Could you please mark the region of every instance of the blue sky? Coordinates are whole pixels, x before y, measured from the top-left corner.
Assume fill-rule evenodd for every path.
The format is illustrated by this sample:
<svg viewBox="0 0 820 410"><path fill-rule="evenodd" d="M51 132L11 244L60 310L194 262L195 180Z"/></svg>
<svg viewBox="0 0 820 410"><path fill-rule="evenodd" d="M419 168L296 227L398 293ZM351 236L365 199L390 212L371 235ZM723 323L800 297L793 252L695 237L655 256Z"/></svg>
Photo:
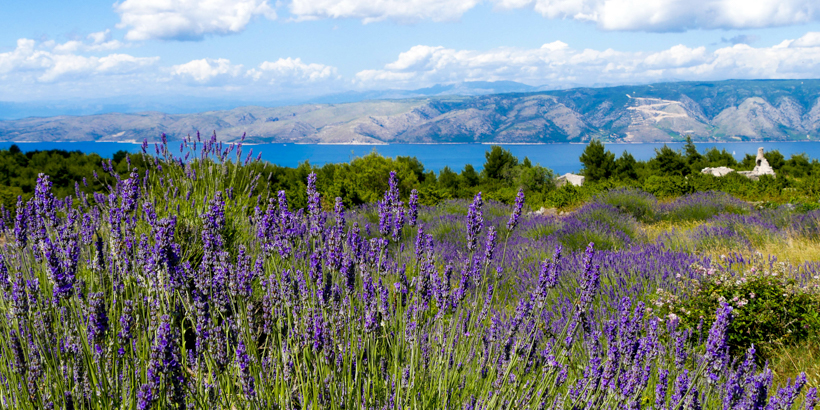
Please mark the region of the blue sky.
<svg viewBox="0 0 820 410"><path fill-rule="evenodd" d="M182 0L56 1L32 0L24 2L5 2L0 8L0 101L36 101L141 96L145 97L198 96L278 100L335 93L348 90L411 89L456 82L511 80L535 86L561 87L685 80L718 80L734 78L817 78L820 73L820 4L815 0L259 0Z"/></svg>

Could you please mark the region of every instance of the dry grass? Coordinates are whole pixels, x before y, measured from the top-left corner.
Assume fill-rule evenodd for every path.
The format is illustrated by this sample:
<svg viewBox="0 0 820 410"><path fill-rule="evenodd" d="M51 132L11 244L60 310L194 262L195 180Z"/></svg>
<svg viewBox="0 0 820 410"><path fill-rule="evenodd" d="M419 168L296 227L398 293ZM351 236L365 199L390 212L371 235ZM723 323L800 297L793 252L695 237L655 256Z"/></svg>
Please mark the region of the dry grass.
<svg viewBox="0 0 820 410"><path fill-rule="evenodd" d="M780 346L769 353L770 361L769 365L773 372L774 378L774 385L785 385L789 379L793 380L801 372L805 372L807 377L807 384L811 387L820 387L820 335L796 345L788 346Z"/></svg>
<svg viewBox="0 0 820 410"><path fill-rule="evenodd" d="M820 242L799 238L788 238L769 242L757 248L764 256L772 255L776 256L780 261L787 261L793 264L801 264L805 262L816 261L820 261Z"/></svg>
<svg viewBox="0 0 820 410"><path fill-rule="evenodd" d="M680 234L685 233L703 224L703 221L685 221L681 222L665 221L662 221L651 224L647 224L642 227L649 241L656 241L664 236L668 234Z"/></svg>
<svg viewBox="0 0 820 410"><path fill-rule="evenodd" d="M774 236L754 238L750 238L756 246L754 250L766 257L773 255L780 261L798 264L815 261L820 261L820 242L792 235L785 237ZM666 236L670 236L680 242L686 242L686 233L705 223L701 221L693 221L679 222L664 221L656 223L644 225L643 229L649 242L661 240ZM724 249L710 249L707 254L714 259L733 250Z"/></svg>

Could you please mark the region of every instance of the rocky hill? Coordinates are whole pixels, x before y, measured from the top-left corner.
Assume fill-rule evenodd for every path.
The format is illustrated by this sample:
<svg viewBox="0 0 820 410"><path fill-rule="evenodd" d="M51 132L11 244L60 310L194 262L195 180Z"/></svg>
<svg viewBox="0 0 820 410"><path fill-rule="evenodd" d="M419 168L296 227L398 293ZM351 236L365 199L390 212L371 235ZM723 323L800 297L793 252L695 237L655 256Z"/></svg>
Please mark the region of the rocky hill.
<svg viewBox="0 0 820 410"><path fill-rule="evenodd" d="M456 142L479 143L526 143L583 142L595 137L610 141L629 142L658 142L680 140L685 134L701 141L796 140L820 140L820 80L777 80L690 82L647 85L469 96L443 96L330 104L309 104L271 108L252 106L193 114L165 114L157 112L30 118L0 122L0 141L102 141L155 140L164 132L172 140L200 131L209 134L215 131L220 139L232 141L247 133L247 142L328 143L433 143Z"/></svg>

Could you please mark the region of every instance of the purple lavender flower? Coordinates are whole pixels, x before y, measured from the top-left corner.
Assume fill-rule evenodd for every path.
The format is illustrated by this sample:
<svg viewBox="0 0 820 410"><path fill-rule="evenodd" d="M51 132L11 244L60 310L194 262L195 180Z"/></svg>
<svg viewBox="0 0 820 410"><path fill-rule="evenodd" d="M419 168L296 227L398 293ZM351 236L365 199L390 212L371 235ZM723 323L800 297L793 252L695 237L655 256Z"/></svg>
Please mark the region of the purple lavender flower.
<svg viewBox="0 0 820 410"><path fill-rule="evenodd" d="M489 265L491 263L496 244L496 231L495 227L491 226L488 230L485 247L484 262L485 265Z"/></svg>
<svg viewBox="0 0 820 410"><path fill-rule="evenodd" d="M410 197L408 202L409 212L409 227L415 227L417 223L418 211L418 191L415 189L413 189L410 194Z"/></svg>
<svg viewBox="0 0 820 410"><path fill-rule="evenodd" d="M161 391L165 392L167 399L166 404L179 409L185 408L185 401L187 393L185 387L185 379L179 354L177 330L171 327L169 316L164 315L160 320L151 350L150 360L147 368L148 379L147 383L141 387L142 398L140 408L149 408L159 397L155 394Z"/></svg>
<svg viewBox="0 0 820 410"><path fill-rule="evenodd" d="M806 384L807 381L805 372L802 372L795 378L793 383L787 382L786 386L779 389L777 395L770 399L767 409L791 409L798 394Z"/></svg>
<svg viewBox="0 0 820 410"><path fill-rule="evenodd" d="M24 204L21 196L18 196L16 217L14 230L15 240L20 248L25 248L28 240L28 208Z"/></svg>
<svg viewBox="0 0 820 410"><path fill-rule="evenodd" d="M0 253L0 290L5 290L5 291L9 290L12 284L9 275L8 268L6 264L5 257Z"/></svg>
<svg viewBox="0 0 820 410"><path fill-rule="evenodd" d="M88 330L89 342L102 343L109 328L109 321L107 309L105 302L104 295L102 292L98 292L89 294Z"/></svg>
<svg viewBox="0 0 820 410"><path fill-rule="evenodd" d="M404 223L404 211L403 204L400 200L396 174L395 170L390 172L389 185L387 190L384 194L383 200L378 202L379 214L379 231L382 236L386 237L390 236L395 242L399 240Z"/></svg>
<svg viewBox="0 0 820 410"><path fill-rule="evenodd" d="M675 383L671 398L670 409L677 409L681 408L684 402L689 391L689 385L690 381L689 379L688 370L684 370L683 372L679 374L675 382Z"/></svg>
<svg viewBox="0 0 820 410"><path fill-rule="evenodd" d="M805 397L805 410L814 410L818 402L818 392L816 387L810 388Z"/></svg>
<svg viewBox="0 0 820 410"><path fill-rule="evenodd" d="M236 352L236 360L239 368L240 378L244 395L249 398L252 398L256 396L255 387L255 379L251 372L250 366L251 360L247 353L244 341L239 340Z"/></svg>
<svg viewBox="0 0 820 410"><path fill-rule="evenodd" d="M469 207L467 218L467 250L473 252L476 248L477 239L483 229L484 221L482 207L483 203L481 193L480 191L475 196L473 201Z"/></svg>
<svg viewBox="0 0 820 410"><path fill-rule="evenodd" d="M507 229L510 233L514 230L518 223L523 208L525 196L524 193L523 188L521 188L516 196L515 201L513 212L510 217L507 224Z"/></svg>
<svg viewBox="0 0 820 410"><path fill-rule="evenodd" d="M317 190L316 185L316 174L312 172L308 175L307 187L308 212L310 216L309 222L310 230L311 237L318 237L323 229L323 214L322 212L320 195Z"/></svg>
<svg viewBox="0 0 820 410"><path fill-rule="evenodd" d="M57 248L50 238L46 237L41 243L41 249L48 266L49 278L54 285L53 292L55 303L59 302L61 299L72 295L74 290L76 267L79 254L79 249L75 241L71 242L65 244L66 248L62 249Z"/></svg>
<svg viewBox="0 0 820 410"><path fill-rule="evenodd" d="M10 349L12 354L13 360L10 361L12 368L16 373L25 374L27 369L24 352L17 332L15 329L11 329L10 334L11 339L10 342Z"/></svg>
<svg viewBox="0 0 820 410"><path fill-rule="evenodd" d="M26 283L22 274L18 274L11 284L11 292L13 312L19 317L26 317L29 310L29 299L26 293ZM8 278L6 278L7 283L4 283L3 290L8 290ZM37 295L31 295L35 297Z"/></svg>
<svg viewBox="0 0 820 410"><path fill-rule="evenodd" d="M667 390L668 386L668 381L669 371L664 369L659 371L658 380L656 384L655 395L655 409L660 410L665 408Z"/></svg>
<svg viewBox="0 0 820 410"><path fill-rule="evenodd" d="M579 298L576 306L579 313L584 314L588 311L597 292L600 285L600 266L593 264L594 248L594 244L590 242L585 251L583 264L584 268L583 274L580 285L579 294Z"/></svg>
<svg viewBox="0 0 820 410"><path fill-rule="evenodd" d="M546 260L542 262L538 280L538 286L536 290L536 299L542 304L548 290L556 286L558 280L559 270L559 265L561 260L562 246L558 245L555 249L552 260Z"/></svg>
<svg viewBox="0 0 820 410"><path fill-rule="evenodd" d="M716 315L716 319L710 330L706 345L705 359L706 363L706 370L710 380L713 383L717 382L725 364L728 359L728 338L727 331L732 319L732 307L724 302L717 310Z"/></svg>
<svg viewBox="0 0 820 410"><path fill-rule="evenodd" d="M123 304L123 309L119 320L120 326L120 331L117 336L120 342L120 346L118 352L121 356L125 354L125 348L134 337L135 319L133 315L134 311L133 306L133 302L130 300L126 300Z"/></svg>

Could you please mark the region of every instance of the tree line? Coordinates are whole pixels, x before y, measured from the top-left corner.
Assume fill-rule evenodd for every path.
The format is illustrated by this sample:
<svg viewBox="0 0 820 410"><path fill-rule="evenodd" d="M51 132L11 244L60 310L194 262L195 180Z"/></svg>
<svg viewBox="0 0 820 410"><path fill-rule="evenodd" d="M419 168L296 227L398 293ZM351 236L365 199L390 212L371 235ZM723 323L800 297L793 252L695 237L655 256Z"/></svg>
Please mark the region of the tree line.
<svg viewBox="0 0 820 410"><path fill-rule="evenodd" d="M751 170L755 164L755 157L748 154L739 162L727 151L714 148L700 152L688 138L686 145L679 151L665 145L655 151L655 156L646 161L637 160L626 150L618 157L597 140L592 140L579 158L586 181L582 187L565 186L556 189L554 172L547 166L532 162L528 157L520 159L501 146L492 146L485 154L485 160L480 170L469 164L460 169L445 167L436 172L426 169L421 161L411 156L384 157L375 152L356 158L346 163L333 163L317 166L306 161L295 167L285 167L263 161L250 163L243 172L256 172L266 178L257 186L255 194L262 195L284 189L295 206L306 206L305 185L308 173L317 172L318 187L324 198L341 198L348 207L374 202L380 199L387 187L389 171L397 171L402 195L406 198L412 189L417 189L422 204L433 205L449 199L469 199L480 191L486 199L512 203L520 187L524 189L529 207L571 207L606 189L622 186L637 187L661 197L671 197L704 190L722 190L745 199L782 202L799 201L816 203L820 190L820 162L803 154L796 154L787 159L775 149L764 154L777 174L776 178L764 176L755 182L734 173L720 178L700 173L704 167L726 166L739 170ZM141 174L153 166L153 159L118 150L111 158L104 158L97 154L77 151L53 150L22 152L15 144L8 149L0 150L0 203L7 209L13 208L19 195L26 198L32 195L38 173L51 175L56 195L63 197L79 190L87 193L103 191L114 180L103 170L109 166L124 178L135 169Z"/></svg>

